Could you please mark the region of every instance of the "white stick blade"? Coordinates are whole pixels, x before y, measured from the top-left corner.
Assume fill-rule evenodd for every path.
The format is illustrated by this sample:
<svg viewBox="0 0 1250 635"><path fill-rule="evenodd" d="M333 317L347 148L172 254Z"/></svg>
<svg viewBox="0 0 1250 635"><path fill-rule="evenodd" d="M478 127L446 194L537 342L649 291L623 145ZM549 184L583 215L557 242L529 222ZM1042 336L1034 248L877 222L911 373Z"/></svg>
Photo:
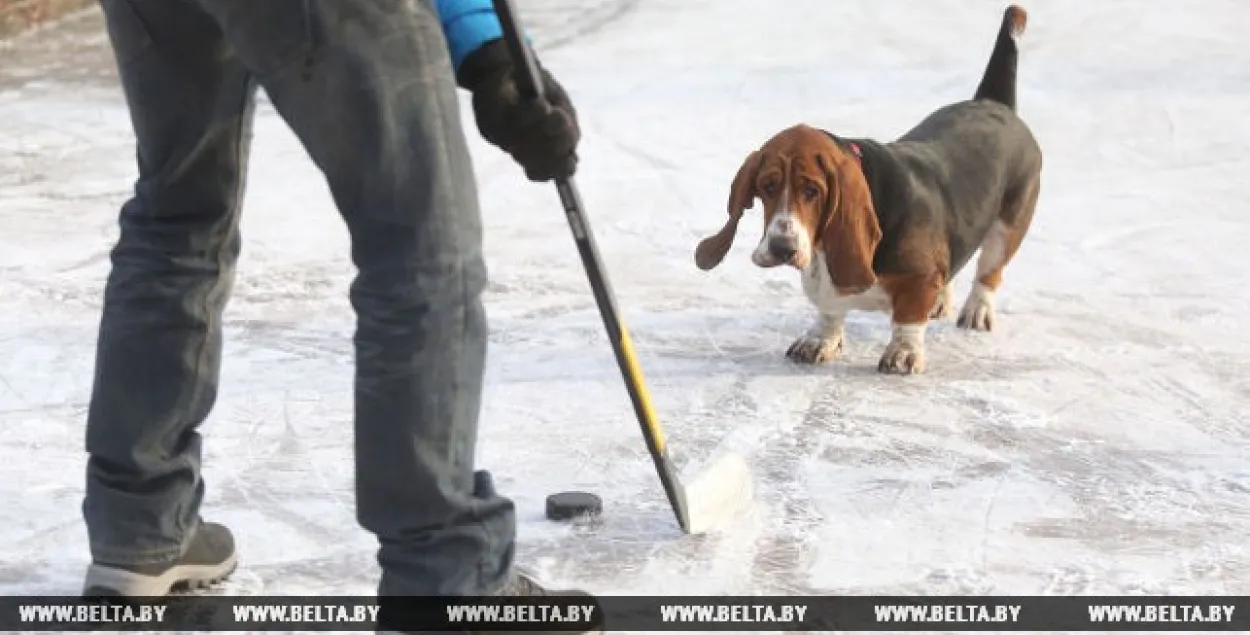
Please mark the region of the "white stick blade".
<svg viewBox="0 0 1250 635"><path fill-rule="evenodd" d="M689 533L694 534L706 533L729 524L750 505L754 496L754 480L749 467L744 458L737 454L725 454L714 461L690 480L683 479L683 483L689 516Z"/></svg>

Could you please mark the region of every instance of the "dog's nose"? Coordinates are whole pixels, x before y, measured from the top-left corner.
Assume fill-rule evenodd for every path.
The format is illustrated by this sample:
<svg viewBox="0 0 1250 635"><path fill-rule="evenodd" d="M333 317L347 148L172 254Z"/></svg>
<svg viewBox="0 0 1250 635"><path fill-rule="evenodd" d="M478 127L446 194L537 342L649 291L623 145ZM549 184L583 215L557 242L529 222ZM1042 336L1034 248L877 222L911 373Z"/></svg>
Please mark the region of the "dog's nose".
<svg viewBox="0 0 1250 635"><path fill-rule="evenodd" d="M773 257L782 262L788 263L793 259L797 252L797 247L796 243L793 239L785 238L772 238L769 242L769 252Z"/></svg>

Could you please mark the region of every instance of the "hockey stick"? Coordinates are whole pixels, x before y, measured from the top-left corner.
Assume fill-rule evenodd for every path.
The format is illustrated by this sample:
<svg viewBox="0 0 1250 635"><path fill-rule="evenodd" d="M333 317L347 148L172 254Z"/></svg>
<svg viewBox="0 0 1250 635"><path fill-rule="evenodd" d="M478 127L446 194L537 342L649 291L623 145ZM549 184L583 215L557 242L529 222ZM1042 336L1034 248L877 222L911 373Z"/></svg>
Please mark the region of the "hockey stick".
<svg viewBox="0 0 1250 635"><path fill-rule="evenodd" d="M619 312L574 180L570 177L556 180L556 186L610 341L648 448L669 501L683 531L689 534L709 531L730 518L753 498L753 481L745 460L736 454L724 454L686 483L682 482L668 454L665 439L646 388L629 333ZM502 27L503 35L515 66L519 72L515 79L524 99L542 99L542 81L536 60L530 48L525 45L510 0L492 0Z"/></svg>

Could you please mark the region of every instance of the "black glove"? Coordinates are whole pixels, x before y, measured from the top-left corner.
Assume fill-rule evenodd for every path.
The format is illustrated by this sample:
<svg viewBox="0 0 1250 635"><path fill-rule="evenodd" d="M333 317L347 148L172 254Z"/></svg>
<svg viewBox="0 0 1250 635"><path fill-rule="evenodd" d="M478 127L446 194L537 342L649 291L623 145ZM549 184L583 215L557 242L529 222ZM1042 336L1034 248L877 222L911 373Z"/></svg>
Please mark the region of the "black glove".
<svg viewBox="0 0 1250 635"><path fill-rule="evenodd" d="M580 136L576 113L563 87L544 69L540 69L543 86L543 100L530 100L520 96L513 72L524 72L523 68L514 68L504 40L498 39L479 47L464 59L457 74L458 85L471 92L477 127L483 138L507 153L524 168L526 175L531 181L542 182L573 175L577 165L576 149Z"/></svg>

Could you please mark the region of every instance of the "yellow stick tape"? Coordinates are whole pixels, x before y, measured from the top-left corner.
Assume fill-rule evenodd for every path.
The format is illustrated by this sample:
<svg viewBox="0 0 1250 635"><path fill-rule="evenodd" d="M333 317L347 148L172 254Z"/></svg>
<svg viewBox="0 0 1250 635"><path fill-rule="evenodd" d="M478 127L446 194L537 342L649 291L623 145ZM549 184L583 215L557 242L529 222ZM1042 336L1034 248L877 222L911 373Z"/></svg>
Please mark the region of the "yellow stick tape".
<svg viewBox="0 0 1250 635"><path fill-rule="evenodd" d="M620 324L622 352L629 372L628 380L639 397L642 407L644 423L650 432L658 451L663 452L665 447L665 439L655 415L649 394L642 382L642 373L636 358L630 334L622 321Z"/></svg>

